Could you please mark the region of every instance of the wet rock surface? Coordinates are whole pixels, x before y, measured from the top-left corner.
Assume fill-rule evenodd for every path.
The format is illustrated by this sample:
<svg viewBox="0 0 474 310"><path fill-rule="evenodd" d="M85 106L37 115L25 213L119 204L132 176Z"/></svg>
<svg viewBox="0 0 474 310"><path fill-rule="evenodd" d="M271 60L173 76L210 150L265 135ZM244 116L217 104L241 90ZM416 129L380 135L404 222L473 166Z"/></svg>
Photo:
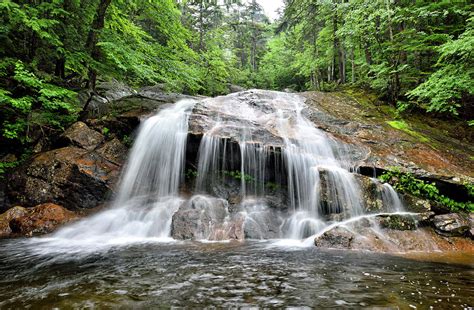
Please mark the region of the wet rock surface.
<svg viewBox="0 0 474 310"><path fill-rule="evenodd" d="M10 227L10 222L12 219L19 218L23 216L28 213L28 209L18 206L16 206L12 208L1 214L0 215L0 238L7 237L11 235L12 231Z"/></svg>
<svg viewBox="0 0 474 310"><path fill-rule="evenodd" d="M295 114L294 106L289 106L286 102L277 102L277 96L275 92L250 90L225 96L205 99L195 105L194 109L189 121L189 129L192 134L199 135L206 133L211 133L215 136L228 139L236 142L240 141L245 132L251 132L251 136L246 137L246 141L276 147L281 147L283 143L283 139L276 128L275 117L279 109L290 114ZM273 107L263 102L275 99L275 103ZM247 110L254 112L252 113L242 113Z"/></svg>
<svg viewBox="0 0 474 310"><path fill-rule="evenodd" d="M417 226L418 222L417 220L414 216L408 215L401 215L393 214L395 215L380 216L379 219L379 224L382 228L389 229L404 231L405 230L416 230L418 225Z"/></svg>
<svg viewBox="0 0 474 310"><path fill-rule="evenodd" d="M227 143L225 158L230 164L221 169L238 170L242 163L237 159L242 136L249 146L261 145L267 147L262 149L270 154L265 177L247 183L247 196L253 198L253 193L261 192L258 188L266 186L266 191L260 198L262 204L247 205L241 188L242 182L234 178L217 179L206 187L204 193L217 197L198 196L181 206L172 219L172 236L177 239L208 239L213 240L236 239L268 239L280 237L283 219L288 216L290 203L285 182L285 167L276 165L276 158L283 158L282 147L285 139L295 139L291 132L283 138L275 119L275 115L284 115L290 124L295 121L294 105L288 105L295 94L277 95L273 92L251 90L216 98L197 98L176 94L163 93L161 86L143 88L137 92L110 85L101 89L102 107L91 105L101 117L75 123L63 133L56 149L41 151L29 161L13 172L4 186L5 199L8 203L5 209L18 204L28 208L47 202L54 202L72 210L89 209L103 204L113 191L132 139L135 128L152 113L181 99L190 98L202 100L195 105L189 121L188 157L192 157L187 167L195 169L199 144L205 134L211 133ZM453 160L454 153L445 152L426 141L390 127L382 120L363 116L365 109L354 99L338 97L334 94L306 93L308 107L301 112L326 133L337 159L349 167L359 166L364 173L351 175L361 189L364 213L394 213L387 202L387 188L372 177L395 165L424 178L445 184L457 186L472 176L472 166L468 164L463 167ZM415 216L396 215L382 216L346 227L338 227L325 233L316 240L317 245L323 247L371 249L375 248L394 249L398 243L407 248L415 248L416 231L420 227L434 227L437 233L447 236L473 236L473 215L467 217L455 214L435 215L444 212L428 201L405 194L403 200L407 211L421 213ZM326 221L341 221L351 216L334 198L339 194L331 191L330 174L322 168L319 174L321 181L320 213ZM42 221L34 219L14 224L15 229L22 234L33 231L40 234L40 229L30 228ZM382 242L376 228L394 239L389 242ZM252 106L252 114L239 111L243 105ZM411 246L399 240L404 234L410 237ZM0 223L0 233L12 229ZM21 213L23 209L13 208L11 214ZM279 96L288 96L289 101L279 101ZM265 100L274 100L272 105L265 104ZM188 186L188 192L194 191L194 186ZM270 190L276 183L281 187ZM222 109L224 99L228 108ZM47 222L44 232L50 231ZM472 148L466 147L466 155Z"/></svg>
<svg viewBox="0 0 474 310"><path fill-rule="evenodd" d="M414 229L393 229L388 227L384 228L378 225L372 225L368 226L367 225L349 225L332 229L315 238L314 243L316 247L356 250L364 250L376 252L392 253L411 252L461 251L469 253L474 253L474 240L461 237L446 237L439 234L433 229L429 227L425 227Z"/></svg>
<svg viewBox="0 0 474 310"><path fill-rule="evenodd" d="M40 234L50 233L60 226L71 221L78 219L76 214L58 205L50 203L42 204L30 209L23 215L12 219L9 224L13 234L25 236L30 236Z"/></svg>
<svg viewBox="0 0 474 310"><path fill-rule="evenodd" d="M111 83L98 87L99 96L103 96L100 101L108 105L102 113L90 115L100 115L100 118L92 118L74 123L46 150L39 150L36 155L13 171L1 185L1 211L5 211L17 204L28 207L47 202L54 202L73 210L93 208L103 204L112 194L122 166L125 160L133 139L134 132L142 119L164 104L174 102L185 96L160 92L153 96L145 89L138 93L121 84ZM86 94L81 94L86 101ZM93 104L90 108L95 109Z"/></svg>
<svg viewBox="0 0 474 310"><path fill-rule="evenodd" d="M184 203L173 216L171 234L173 238L180 240L216 240L239 239L243 239L236 226L230 220L226 200L203 196L196 196Z"/></svg>

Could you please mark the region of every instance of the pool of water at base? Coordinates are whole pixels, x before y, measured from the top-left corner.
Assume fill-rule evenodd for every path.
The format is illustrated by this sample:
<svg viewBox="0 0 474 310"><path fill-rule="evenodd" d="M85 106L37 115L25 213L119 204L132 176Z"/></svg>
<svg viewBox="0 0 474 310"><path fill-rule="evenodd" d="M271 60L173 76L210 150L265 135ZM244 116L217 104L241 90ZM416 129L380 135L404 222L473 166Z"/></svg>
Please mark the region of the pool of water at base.
<svg viewBox="0 0 474 310"><path fill-rule="evenodd" d="M274 246L271 241L259 242L202 243L198 242L152 242L118 245L104 248L70 251L51 248L49 243L40 239L0 240L0 309L30 308L35 309L68 308L124 308L189 307L285 307L350 308L371 307L375 308L426 309L460 309L474 306L474 266L449 263L422 262L401 257L365 252Z"/></svg>

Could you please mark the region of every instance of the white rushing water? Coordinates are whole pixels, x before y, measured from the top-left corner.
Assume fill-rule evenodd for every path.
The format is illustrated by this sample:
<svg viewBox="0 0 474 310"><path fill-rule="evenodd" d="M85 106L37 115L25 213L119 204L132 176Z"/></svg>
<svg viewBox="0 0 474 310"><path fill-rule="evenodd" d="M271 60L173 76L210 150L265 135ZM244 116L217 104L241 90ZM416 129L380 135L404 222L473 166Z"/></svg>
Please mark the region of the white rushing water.
<svg viewBox="0 0 474 310"><path fill-rule="evenodd" d="M253 239L287 239L283 244L311 245L314 238L332 228L375 215L366 215L359 183L349 170L351 166L346 153L350 146L340 144L314 125L305 115L305 106L302 98L294 94L260 91L252 91L221 97L205 99L200 101L184 100L161 110L142 124L122 176L117 196L109 209L60 230L48 239L66 245L103 245L154 240L170 242L173 229L180 229L179 225L173 226L173 215L178 214L187 227L175 234L204 240ZM189 127L194 116L204 127L196 160L194 196L187 200L178 194L184 178ZM389 185L383 185L379 195L387 210L403 214L403 205L394 189ZM233 188L223 188L234 178Z"/></svg>
<svg viewBox="0 0 474 310"><path fill-rule="evenodd" d="M296 239L302 239L314 234L326 226L323 215L335 213L345 213L345 217L357 216L363 214L363 205L359 186L354 177L335 156L334 148L340 146L302 114L305 107L301 97L293 94L270 92L264 92L259 95L242 99L241 95L234 95L208 100L201 105L216 112L214 126L204 136L199 149L198 182L198 190L204 191L206 180L215 181L215 172L218 167L224 167L228 156L225 151L226 143L222 144L222 137L230 136L233 141L238 144L240 152L241 199L249 197L266 195L265 182L270 172L286 176L283 182L288 189L290 213L282 226L281 237ZM327 201L332 202L323 206L320 201L321 195L325 195ZM274 167L268 166L273 153ZM245 178L250 178L256 182L246 182ZM279 154L276 150L276 146L281 149ZM345 151L342 146L337 152Z"/></svg>
<svg viewBox="0 0 474 310"><path fill-rule="evenodd" d="M120 183L118 194L111 208L62 229L55 233L50 240L65 246L70 246L111 245L152 240L169 241L172 216L184 201L178 194L179 187L183 180L189 115L195 102L194 100L182 100L174 105L167 107L145 121L141 126L136 140L132 149Z"/></svg>

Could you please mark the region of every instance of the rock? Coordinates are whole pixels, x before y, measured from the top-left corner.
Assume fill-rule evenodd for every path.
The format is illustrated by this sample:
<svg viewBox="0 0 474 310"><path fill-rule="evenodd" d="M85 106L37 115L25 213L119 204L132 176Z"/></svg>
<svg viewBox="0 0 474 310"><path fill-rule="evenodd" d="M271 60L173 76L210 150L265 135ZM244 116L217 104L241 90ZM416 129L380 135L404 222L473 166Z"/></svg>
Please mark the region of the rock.
<svg viewBox="0 0 474 310"><path fill-rule="evenodd" d="M451 214L446 214L434 216L433 220L433 224L437 233L447 236L463 236L468 234L471 228L469 218L465 215L458 213L449 213Z"/></svg>
<svg viewBox="0 0 474 310"><path fill-rule="evenodd" d="M235 93L247 90L243 87L238 85L230 84L229 87L229 92L231 93Z"/></svg>
<svg viewBox="0 0 474 310"><path fill-rule="evenodd" d="M12 219L19 218L23 216L28 213L28 210L24 208L19 206L15 206L2 214L0 214L0 238L5 237L9 237L12 232L11 228L10 227L10 222Z"/></svg>
<svg viewBox="0 0 474 310"><path fill-rule="evenodd" d="M268 91L252 90L236 93L221 97L210 98L197 102L189 119L189 129L190 133L201 136L206 133L212 130L214 137L226 138L228 142L239 143L242 136L242 128L248 128L252 133L252 143L266 144L268 146L272 146L276 149L283 145L283 139L271 120L280 110L293 116L290 117L296 117L293 104L288 102L278 101L273 102L272 100L277 99L278 93ZM243 115L241 110L255 111L247 115Z"/></svg>
<svg viewBox="0 0 474 310"><path fill-rule="evenodd" d="M115 138L110 141L107 142L97 150L98 155L99 154L106 159L112 162L117 163L121 165L125 160L128 152L128 149L116 138Z"/></svg>
<svg viewBox="0 0 474 310"><path fill-rule="evenodd" d="M45 203L30 209L17 209L15 216L10 220L9 224L12 234L27 236L49 233L56 229L59 226L78 218L76 214L58 205L50 203Z"/></svg>
<svg viewBox="0 0 474 310"><path fill-rule="evenodd" d="M342 227L337 227L324 233L320 236L316 237L314 242L316 247L332 248L345 249L351 249L355 236L352 232Z"/></svg>
<svg viewBox="0 0 474 310"><path fill-rule="evenodd" d="M118 178L120 167L119 165L103 158L99 154L75 147L66 147L39 154L34 157L9 176L7 184L7 194L11 204L18 204L29 207L48 202L52 202L62 205L71 210L94 208L104 201Z"/></svg>
<svg viewBox="0 0 474 310"><path fill-rule="evenodd" d="M104 140L104 136L100 133L96 131L91 129L84 123L79 121L70 126L62 135L62 138L67 140L71 144L75 146L80 147L89 151L91 151L98 147Z"/></svg>
<svg viewBox="0 0 474 310"><path fill-rule="evenodd" d="M430 201L423 199L418 198L414 196L408 194L404 194L403 196L403 200L405 204L405 209L410 212L424 213L432 211L431 210L432 205L431 205Z"/></svg>
<svg viewBox="0 0 474 310"><path fill-rule="evenodd" d="M382 196L383 187L381 183L371 178L364 176L355 174L354 175L360 186L362 192L365 209L366 213L375 213L383 211L387 211L383 203Z"/></svg>
<svg viewBox="0 0 474 310"><path fill-rule="evenodd" d="M383 216L379 216L379 224L380 224L382 228L397 230L416 230L417 228L417 220L414 216L408 215L399 215L393 214L395 215Z"/></svg>
<svg viewBox="0 0 474 310"><path fill-rule="evenodd" d="M171 234L173 238L183 240L199 240L203 239L210 240L224 240L233 237L228 235L228 231L234 230L226 225L225 218L229 215L227 207L227 201L220 199L200 195L193 197L181 206L177 212L173 215L172 222L172 227Z"/></svg>
<svg viewBox="0 0 474 310"><path fill-rule="evenodd" d="M94 116L98 117L103 115L109 112L111 107L114 103L120 99L128 97L134 95L136 92L125 84L119 82L114 80L109 82L101 82L97 84L96 89L97 93L91 94L91 92L86 90L79 92L78 97L79 100L83 106L89 101L87 109L89 116Z"/></svg>
<svg viewBox="0 0 474 310"><path fill-rule="evenodd" d="M99 95L105 98L109 102L115 101L125 97L131 96L136 93L132 88L123 83L114 80L109 82L102 82L97 84L96 89Z"/></svg>
<svg viewBox="0 0 474 310"><path fill-rule="evenodd" d="M256 206L249 206L244 208L245 212L243 227L244 233L246 239L275 239L281 237L281 228L283 221L278 215L277 211L271 208L268 208L264 206L254 205Z"/></svg>
<svg viewBox="0 0 474 310"><path fill-rule="evenodd" d="M148 111L143 111L139 109L135 110L124 112L118 115L108 115L99 119L91 119L85 120L89 127L99 132L103 132L108 131L107 140L117 138L124 142L130 142L140 124L142 119L146 118L151 113Z"/></svg>

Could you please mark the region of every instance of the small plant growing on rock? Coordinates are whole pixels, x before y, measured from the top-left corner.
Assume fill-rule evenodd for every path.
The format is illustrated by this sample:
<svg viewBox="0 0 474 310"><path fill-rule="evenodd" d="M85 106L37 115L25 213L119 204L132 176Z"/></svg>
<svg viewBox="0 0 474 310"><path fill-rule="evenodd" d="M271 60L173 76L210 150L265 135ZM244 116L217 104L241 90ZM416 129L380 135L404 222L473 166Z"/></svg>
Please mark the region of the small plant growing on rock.
<svg viewBox="0 0 474 310"><path fill-rule="evenodd" d="M408 193L416 196L434 201L448 208L452 211L461 211L474 212L474 203L470 201L466 202L459 202L440 194L439 190L434 183L429 183L416 178L413 174L401 172L398 168L395 167L381 175L379 178L382 182L389 183L398 191ZM474 185L472 184L467 185L465 184L470 196L473 197Z"/></svg>

